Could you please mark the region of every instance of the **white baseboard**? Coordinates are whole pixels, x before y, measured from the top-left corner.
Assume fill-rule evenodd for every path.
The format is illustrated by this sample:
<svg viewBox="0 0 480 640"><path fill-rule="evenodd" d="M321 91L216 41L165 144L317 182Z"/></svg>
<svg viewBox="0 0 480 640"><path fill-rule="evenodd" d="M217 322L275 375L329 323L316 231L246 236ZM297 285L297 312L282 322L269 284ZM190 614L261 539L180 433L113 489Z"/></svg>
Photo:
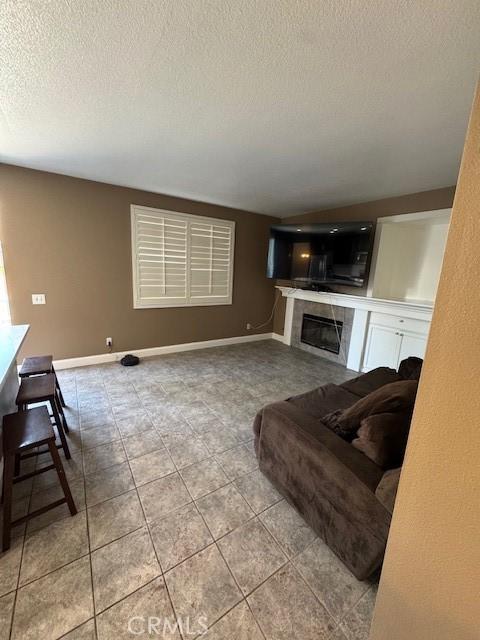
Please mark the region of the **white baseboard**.
<svg viewBox="0 0 480 640"><path fill-rule="evenodd" d="M288 344L287 340L283 334L273 333L271 335L272 339L276 340L284 344Z"/></svg>
<svg viewBox="0 0 480 640"><path fill-rule="evenodd" d="M126 354L130 353L139 357L147 357L182 352L215 347L232 345L271 339L284 338L278 334L266 333L261 334L257 334L195 342L171 345L128 351L110 353L58 360L54 360L54 365L57 370L67 369L77 367L101 364L118 361Z"/></svg>
<svg viewBox="0 0 480 640"><path fill-rule="evenodd" d="M107 354L100 354L82 357L73 358L57 360L52 361L56 370L60 370L92 365L103 364L113 362L117 359L115 353L109 353Z"/></svg>

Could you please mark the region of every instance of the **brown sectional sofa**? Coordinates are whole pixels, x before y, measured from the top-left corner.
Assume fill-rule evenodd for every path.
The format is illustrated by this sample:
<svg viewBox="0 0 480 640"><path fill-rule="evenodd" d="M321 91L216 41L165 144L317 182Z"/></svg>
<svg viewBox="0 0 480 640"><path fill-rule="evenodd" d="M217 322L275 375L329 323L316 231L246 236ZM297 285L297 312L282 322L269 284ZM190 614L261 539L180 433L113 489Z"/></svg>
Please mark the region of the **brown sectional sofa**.
<svg viewBox="0 0 480 640"><path fill-rule="evenodd" d="M256 416L254 424L255 448L261 470L317 533L342 560L359 580L367 579L382 563L400 473L400 469L384 471L360 451L322 424L321 418L334 410L347 408L383 385L403 379L395 370L382 367L339 385L328 384L301 395L268 405Z"/></svg>

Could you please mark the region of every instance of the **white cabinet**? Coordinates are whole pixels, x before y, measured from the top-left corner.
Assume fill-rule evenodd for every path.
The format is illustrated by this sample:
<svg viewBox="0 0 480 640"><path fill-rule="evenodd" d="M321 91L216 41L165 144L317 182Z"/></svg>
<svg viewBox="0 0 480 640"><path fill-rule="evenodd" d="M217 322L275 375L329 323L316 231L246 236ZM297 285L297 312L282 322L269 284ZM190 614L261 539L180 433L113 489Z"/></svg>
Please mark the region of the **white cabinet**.
<svg viewBox="0 0 480 640"><path fill-rule="evenodd" d="M395 368L398 361L401 345L401 338L399 332L387 327L370 324L367 336L363 370L368 371L377 367L384 366Z"/></svg>
<svg viewBox="0 0 480 640"><path fill-rule="evenodd" d="M399 355L399 363L404 359L410 356L416 356L423 359L425 355L427 340L427 335L421 335L408 332L400 333L401 337L401 345Z"/></svg>
<svg viewBox="0 0 480 640"><path fill-rule="evenodd" d="M362 371L368 371L381 366L385 366L397 369L401 361L410 356L424 357L428 337L429 323L424 321L411 320L385 314L372 314L370 320L365 346Z"/></svg>

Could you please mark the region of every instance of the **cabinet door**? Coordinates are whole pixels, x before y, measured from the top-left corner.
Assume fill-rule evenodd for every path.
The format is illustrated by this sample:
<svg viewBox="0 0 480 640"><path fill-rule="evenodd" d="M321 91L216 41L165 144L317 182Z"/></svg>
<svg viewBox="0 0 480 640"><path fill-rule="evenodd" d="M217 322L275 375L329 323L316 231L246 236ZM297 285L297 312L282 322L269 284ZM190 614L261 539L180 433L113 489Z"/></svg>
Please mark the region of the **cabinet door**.
<svg viewBox="0 0 480 640"><path fill-rule="evenodd" d="M363 366L363 371L368 371L377 367L384 366L393 368L397 368L402 338L399 332L392 328L371 324L368 333Z"/></svg>
<svg viewBox="0 0 480 640"><path fill-rule="evenodd" d="M404 332L400 334L401 340L401 344L399 352L399 356L397 365L399 365L402 360L410 356L416 356L423 359L425 355L427 340L428 336L409 332Z"/></svg>

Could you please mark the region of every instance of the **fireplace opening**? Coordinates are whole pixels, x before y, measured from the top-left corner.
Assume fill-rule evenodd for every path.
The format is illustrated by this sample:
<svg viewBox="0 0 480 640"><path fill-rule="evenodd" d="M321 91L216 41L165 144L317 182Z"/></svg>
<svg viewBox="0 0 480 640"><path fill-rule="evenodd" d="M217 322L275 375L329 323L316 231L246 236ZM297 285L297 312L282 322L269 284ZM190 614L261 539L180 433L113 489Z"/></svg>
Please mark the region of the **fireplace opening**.
<svg viewBox="0 0 480 640"><path fill-rule="evenodd" d="M343 324L341 321L335 321L331 319L307 314L303 314L301 337L301 342L317 348L325 350L335 354L340 354L340 346Z"/></svg>

